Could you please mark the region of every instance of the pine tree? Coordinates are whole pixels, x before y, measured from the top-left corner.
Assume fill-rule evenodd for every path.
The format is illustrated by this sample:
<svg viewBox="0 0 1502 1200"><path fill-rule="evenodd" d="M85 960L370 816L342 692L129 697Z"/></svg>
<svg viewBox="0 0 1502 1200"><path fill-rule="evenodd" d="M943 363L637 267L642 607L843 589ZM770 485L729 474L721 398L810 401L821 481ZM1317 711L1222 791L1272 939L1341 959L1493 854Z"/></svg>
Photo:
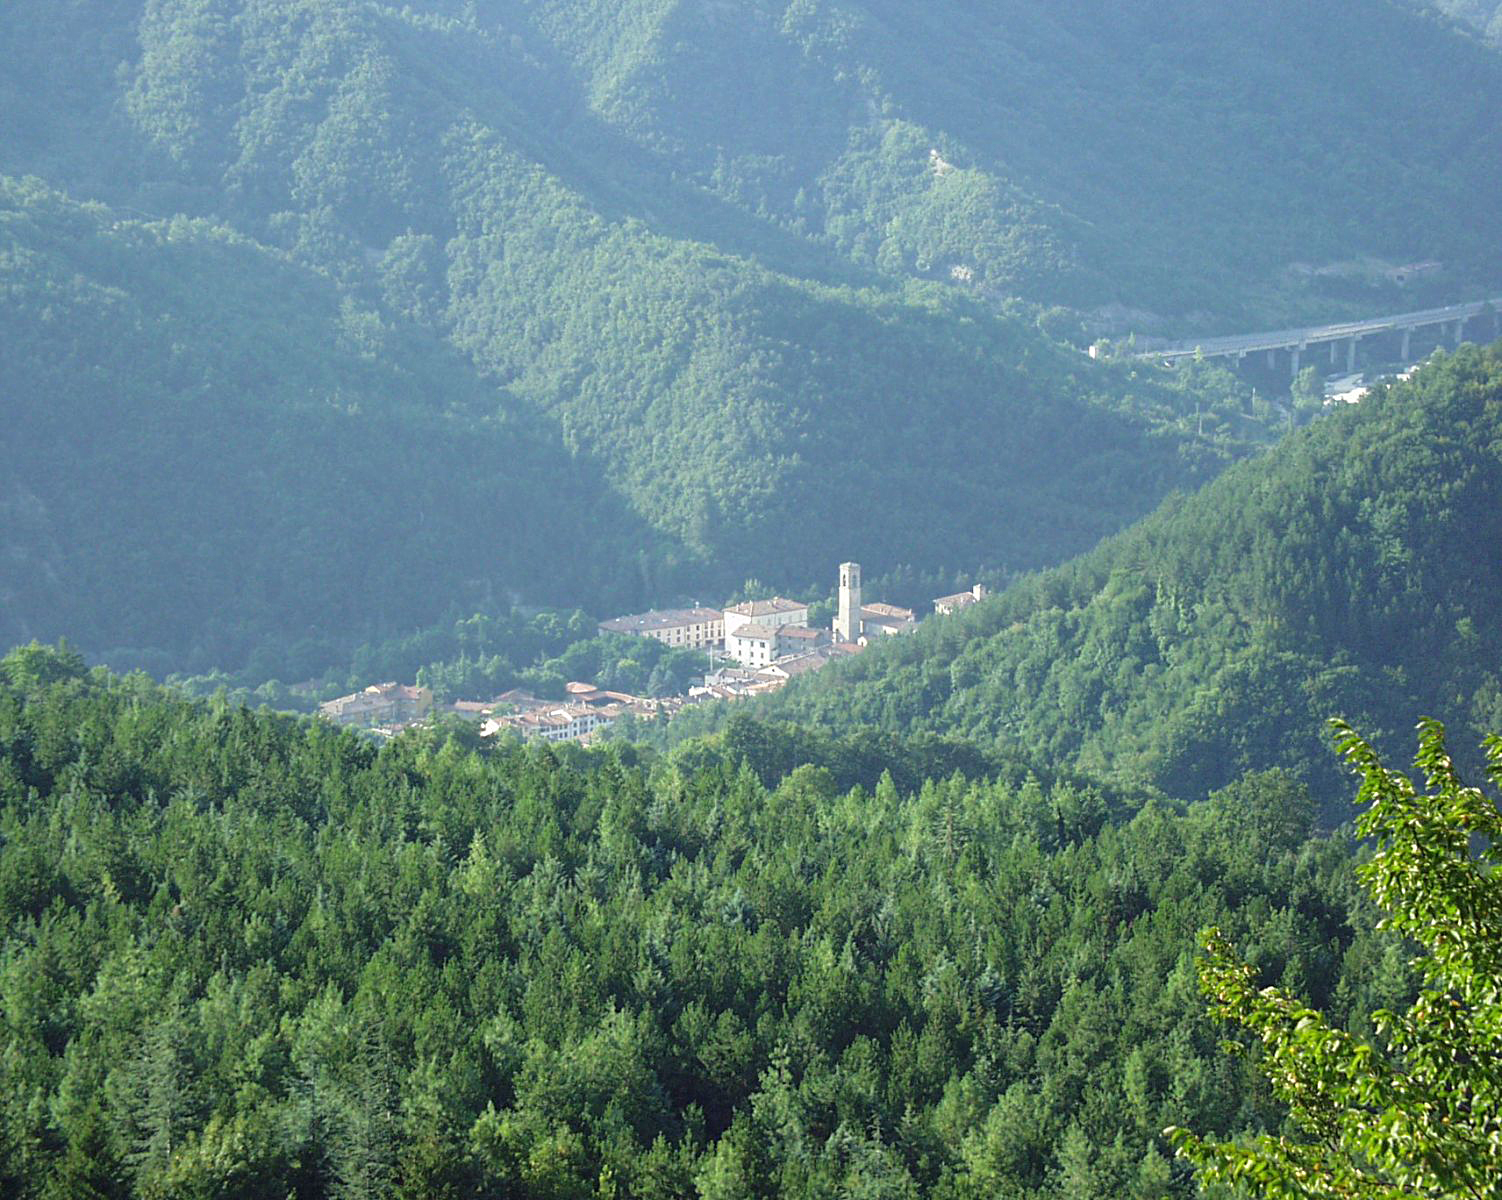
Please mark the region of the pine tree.
<svg viewBox="0 0 1502 1200"><path fill-rule="evenodd" d="M139 1054L133 1064L128 1092L133 1136L127 1160L140 1186L167 1169L187 1130L197 1106L189 1048L189 1028L181 1008L175 1006L147 1027Z"/></svg>

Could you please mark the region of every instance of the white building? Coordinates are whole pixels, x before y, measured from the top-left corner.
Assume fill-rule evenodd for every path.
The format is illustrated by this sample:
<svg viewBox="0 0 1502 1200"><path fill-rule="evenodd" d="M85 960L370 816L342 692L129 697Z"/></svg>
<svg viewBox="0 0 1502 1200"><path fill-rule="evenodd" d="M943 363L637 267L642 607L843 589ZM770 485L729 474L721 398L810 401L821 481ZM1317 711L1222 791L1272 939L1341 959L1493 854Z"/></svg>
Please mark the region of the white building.
<svg viewBox="0 0 1502 1200"><path fill-rule="evenodd" d="M944 597L936 598L933 602L935 615L948 615L979 602L987 596L987 590L983 584L976 584L971 590Z"/></svg>
<svg viewBox="0 0 1502 1200"><path fill-rule="evenodd" d="M567 704L554 707L489 719L482 727L482 736L489 737L506 730L514 731L524 738L536 738L550 742L575 741L614 723L610 716L584 704Z"/></svg>
<svg viewBox="0 0 1502 1200"><path fill-rule="evenodd" d="M908 633L916 629L917 621L913 610L882 603L875 603L861 606L862 622L862 636L867 638Z"/></svg>
<svg viewBox="0 0 1502 1200"><path fill-rule="evenodd" d="M864 604L862 598L861 567L857 562L841 563L837 614L832 625L835 643L858 643L871 637L909 632L917 627L916 616L912 610L882 603Z"/></svg>
<svg viewBox="0 0 1502 1200"><path fill-rule="evenodd" d="M725 610L723 616L724 634L728 644L729 637L736 629L752 623L773 629L785 625L807 625L809 616L808 605L780 597L774 597L770 599L753 601L731 606Z"/></svg>
<svg viewBox="0 0 1502 1200"><path fill-rule="evenodd" d="M752 621L736 625L726 638L726 651L728 656L745 667L756 668L768 665L778 656L778 628Z"/></svg>
<svg viewBox="0 0 1502 1200"><path fill-rule="evenodd" d="M829 644L830 636L827 631L815 630L806 625L787 623L774 626L756 621L737 626L726 638L727 656L746 667L758 668L791 655L806 653Z"/></svg>
<svg viewBox="0 0 1502 1200"><path fill-rule="evenodd" d="M862 604L861 568L859 563L847 562L840 565L837 613L832 627L836 642L849 643L859 642L862 632L861 608Z"/></svg>

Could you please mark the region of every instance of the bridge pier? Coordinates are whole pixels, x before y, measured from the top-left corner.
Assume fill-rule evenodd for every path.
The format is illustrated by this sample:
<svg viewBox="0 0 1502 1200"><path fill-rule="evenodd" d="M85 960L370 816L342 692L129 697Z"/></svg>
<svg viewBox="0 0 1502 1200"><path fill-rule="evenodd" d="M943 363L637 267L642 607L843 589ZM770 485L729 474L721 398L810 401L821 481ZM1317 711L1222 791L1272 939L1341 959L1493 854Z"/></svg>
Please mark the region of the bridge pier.
<svg viewBox="0 0 1502 1200"><path fill-rule="evenodd" d="M1490 315L1492 332L1502 337L1502 297L1359 321L1345 321L1317 327L1271 331L1213 338L1197 344L1192 342L1170 343L1157 350L1138 352L1134 357L1158 359L1168 365L1190 357L1233 359L1240 364L1251 355L1266 353L1269 372L1278 370L1279 355L1288 351L1290 372L1296 375L1314 351L1329 347L1331 370L1338 366L1342 342L1346 350L1345 358L1347 372L1356 371L1358 345L1362 337L1400 335L1402 360L1411 361L1414 351L1414 332L1418 331L1425 346L1432 335L1440 345L1462 344L1473 318ZM1381 352L1380 358L1390 354L1390 350Z"/></svg>

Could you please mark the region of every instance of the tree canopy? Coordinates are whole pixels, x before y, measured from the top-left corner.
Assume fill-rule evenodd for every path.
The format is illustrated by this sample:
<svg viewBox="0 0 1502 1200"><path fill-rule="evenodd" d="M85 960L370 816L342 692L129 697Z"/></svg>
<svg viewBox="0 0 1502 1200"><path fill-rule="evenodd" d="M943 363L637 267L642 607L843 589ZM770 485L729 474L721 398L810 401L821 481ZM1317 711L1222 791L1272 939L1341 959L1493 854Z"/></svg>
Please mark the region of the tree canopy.
<svg viewBox="0 0 1502 1200"><path fill-rule="evenodd" d="M1207 1182L1242 1183L1275 1200L1388 1200L1402 1196L1484 1200L1502 1195L1502 871L1502 817L1495 795L1463 783L1452 762L1440 723L1421 722L1415 766L1424 774L1424 789L1392 769L1347 725L1337 723L1340 750L1360 776L1358 834L1375 842L1375 853L1356 872L1384 915L1379 925L1417 946L1422 987L1408 1009L1374 1012L1375 1038L1355 1036L1281 987L1257 988L1257 971L1239 960L1219 930L1207 933L1199 976L1214 1015L1240 1023L1262 1042L1260 1067L1298 1126L1301 1137L1263 1135L1249 1141L1212 1141L1178 1128L1169 1130L1180 1154L1196 1164ZM1486 741L1486 774L1494 789L1502 785L1502 737Z"/></svg>
<svg viewBox="0 0 1502 1200"><path fill-rule="evenodd" d="M0 696L0 1186L10 1197L475 1198L494 1195L815 1197L836 1194L1084 1200L1189 1196L1194 1184L1158 1131L1189 1123L1221 1138L1276 1130L1281 1111L1250 1063L1224 1060L1194 987L1193 931L1214 923L1246 947L1261 971L1360 1028L1370 1010L1400 1002L1410 984L1398 948L1374 928L1350 877L1351 841L1310 833L1311 801L1288 775L1252 775L1198 805L1151 802L934 743L782 744L748 727L661 759L626 746L594 751L504 743L484 750L465 729L410 734L379 748L317 722L179 698L144 679L91 671L65 652L36 646L3 660Z"/></svg>
<svg viewBox="0 0 1502 1200"><path fill-rule="evenodd" d="M501 599L615 611L729 588L753 573L779 588L806 587L852 556L875 572L1025 571L1063 562L1268 437L1268 408L1208 369L1178 388L1144 367L1085 359L1086 331L1207 332L1448 302L1493 280L1502 231L1492 203L1502 61L1474 40L1384 0L1262 3L1251 16L1209 1L909 5L888 0L717 5L679 0L249 0L244 4L14 0L0 8L0 317L10 335L3 454L16 467L1 496L0 644L66 635L122 664L237 670L288 629L377 641Z"/></svg>

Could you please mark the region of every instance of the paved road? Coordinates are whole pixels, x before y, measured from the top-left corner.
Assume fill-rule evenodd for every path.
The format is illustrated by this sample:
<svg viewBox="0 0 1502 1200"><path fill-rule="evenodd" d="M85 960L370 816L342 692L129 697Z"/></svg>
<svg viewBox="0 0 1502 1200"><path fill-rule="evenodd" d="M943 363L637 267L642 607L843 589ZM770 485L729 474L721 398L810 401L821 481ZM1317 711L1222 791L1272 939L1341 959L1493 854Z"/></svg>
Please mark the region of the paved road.
<svg viewBox="0 0 1502 1200"><path fill-rule="evenodd" d="M1293 349L1394 331L1440 325L1472 319L1489 309L1502 310L1502 298L1498 298L1364 320L1319 326L1177 342L1154 350L1137 352L1135 357L1165 361L1201 354L1207 357L1248 354L1261 351Z"/></svg>

